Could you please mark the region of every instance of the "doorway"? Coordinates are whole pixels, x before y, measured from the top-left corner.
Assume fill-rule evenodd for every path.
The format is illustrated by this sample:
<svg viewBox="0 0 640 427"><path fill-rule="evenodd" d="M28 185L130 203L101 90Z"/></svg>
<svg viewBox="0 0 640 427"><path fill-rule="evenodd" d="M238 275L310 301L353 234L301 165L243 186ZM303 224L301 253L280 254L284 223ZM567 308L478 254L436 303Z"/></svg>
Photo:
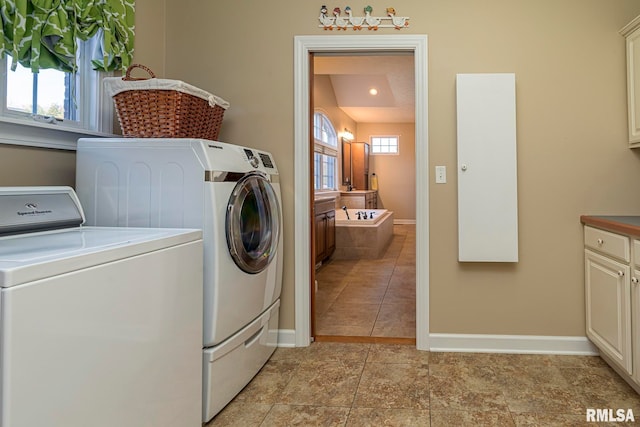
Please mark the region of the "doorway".
<svg viewBox="0 0 640 427"><path fill-rule="evenodd" d="M311 313L312 333L316 341L365 342L415 344L416 325L415 318L415 124L415 64L413 52L392 52L313 53L312 108L314 115L314 139L311 143L315 158L311 165L311 179L315 181L314 203L315 227L316 268L311 293ZM387 219L380 223L365 226L356 219L362 210L377 209L375 215ZM331 209L343 207L351 210L351 221L343 222L348 212L336 211L332 221L327 220L326 205L332 205ZM328 179L319 179L327 162L320 161L327 156L332 156L335 173L327 172ZM373 176L382 177L373 189ZM377 136L376 144L372 144L369 136Z"/></svg>
<svg viewBox="0 0 640 427"><path fill-rule="evenodd" d="M378 51L413 52L415 64L415 87L416 195L416 258L421 261L416 264L416 345L418 349L429 350L429 312L429 246L428 186L429 182L428 163L427 70L427 35L404 35L384 36L297 36L295 40L294 61L294 108L295 112L294 129L295 145L294 154L296 167L295 172L294 203L295 207L295 318L295 346L308 346L311 340L310 329L310 307L311 289L309 285L315 265L311 261L311 251L310 240L312 188L310 184L310 141L311 130L309 124L311 115L310 88L310 58L314 52L374 52Z"/></svg>

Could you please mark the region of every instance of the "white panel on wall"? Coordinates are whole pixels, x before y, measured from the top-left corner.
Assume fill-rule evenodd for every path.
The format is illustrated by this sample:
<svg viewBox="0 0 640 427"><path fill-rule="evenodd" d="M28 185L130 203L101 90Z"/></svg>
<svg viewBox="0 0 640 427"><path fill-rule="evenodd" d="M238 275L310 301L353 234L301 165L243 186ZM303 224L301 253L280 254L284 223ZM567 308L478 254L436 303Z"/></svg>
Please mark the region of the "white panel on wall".
<svg viewBox="0 0 640 427"><path fill-rule="evenodd" d="M457 74L458 219L459 261L480 262L518 262L517 174L515 90L515 75L508 73L495 74Z"/></svg>

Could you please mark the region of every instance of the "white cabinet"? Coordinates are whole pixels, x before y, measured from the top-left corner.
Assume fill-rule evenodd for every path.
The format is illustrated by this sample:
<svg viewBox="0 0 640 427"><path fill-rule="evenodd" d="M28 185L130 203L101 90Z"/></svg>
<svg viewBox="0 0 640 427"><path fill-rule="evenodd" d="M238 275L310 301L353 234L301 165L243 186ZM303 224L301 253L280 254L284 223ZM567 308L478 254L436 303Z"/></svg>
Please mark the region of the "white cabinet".
<svg viewBox="0 0 640 427"><path fill-rule="evenodd" d="M638 313L640 309L640 289L639 285L640 281L640 270L636 269L632 270L631 285L631 309L632 313ZM633 380L640 385L640 366L640 339L636 339L634 342L632 339L632 346L633 359L632 364L635 369L633 369ZM632 316L631 323L632 331L636 331L640 326L640 320L638 315ZM636 264L637 265L640 269L640 264ZM636 336L639 334L636 332Z"/></svg>
<svg viewBox="0 0 640 427"><path fill-rule="evenodd" d="M636 315L632 315L631 324L632 330L638 338L632 341L633 346L632 350L633 354L633 378L636 383L640 385L640 357L640 316L637 314L640 313L640 240L634 239L632 244L633 256L633 268L631 272L631 312Z"/></svg>
<svg viewBox="0 0 640 427"><path fill-rule="evenodd" d="M637 86L640 85L640 15L622 29L620 32L626 39L627 77L628 120L629 143L631 148L640 147L640 88Z"/></svg>
<svg viewBox="0 0 640 427"><path fill-rule="evenodd" d="M462 262L518 262L517 159L516 134L516 90L515 73L498 74L458 74L456 82L458 182L458 260Z"/></svg>
<svg viewBox="0 0 640 427"><path fill-rule="evenodd" d="M624 369L626 373L632 374L631 339L631 328L630 305L631 301L630 286L630 267L589 250L585 250L585 288L586 310L586 325L587 335L594 344L614 362Z"/></svg>
<svg viewBox="0 0 640 427"><path fill-rule="evenodd" d="M637 376L637 361L634 365L634 345L639 345L632 340L632 281L637 282L640 275L636 277L631 274L630 237L590 227L585 225L584 232L585 256L585 281L586 327L587 336L599 349L602 355L629 376ZM640 258L640 244L638 244L638 255ZM640 262L637 268L640 269Z"/></svg>

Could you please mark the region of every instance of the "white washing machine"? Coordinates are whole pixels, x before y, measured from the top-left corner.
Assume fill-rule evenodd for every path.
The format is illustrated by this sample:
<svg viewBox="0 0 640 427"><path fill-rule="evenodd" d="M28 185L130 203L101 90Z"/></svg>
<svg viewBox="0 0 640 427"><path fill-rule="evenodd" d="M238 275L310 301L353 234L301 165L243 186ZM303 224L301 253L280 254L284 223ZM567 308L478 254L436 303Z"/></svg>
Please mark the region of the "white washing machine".
<svg viewBox="0 0 640 427"><path fill-rule="evenodd" d="M85 210L88 223L93 225L123 227L155 227L202 228L204 244L204 309L203 364L204 373L203 420L208 421L218 412L244 387L266 362L277 346L279 299L282 282L282 212L278 170L270 153L241 146L199 139L82 139L78 140L76 190Z"/></svg>
<svg viewBox="0 0 640 427"><path fill-rule="evenodd" d="M198 230L84 227L82 208L70 187L0 187L0 427L52 426L56 427L105 426L200 426L201 408L202 261L202 232Z"/></svg>

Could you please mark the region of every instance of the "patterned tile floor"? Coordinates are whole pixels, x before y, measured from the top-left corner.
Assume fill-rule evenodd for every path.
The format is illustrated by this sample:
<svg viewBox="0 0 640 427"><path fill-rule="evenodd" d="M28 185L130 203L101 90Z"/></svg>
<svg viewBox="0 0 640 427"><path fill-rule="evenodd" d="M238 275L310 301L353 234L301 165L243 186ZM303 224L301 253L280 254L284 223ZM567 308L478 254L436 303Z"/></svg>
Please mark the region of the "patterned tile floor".
<svg viewBox="0 0 640 427"><path fill-rule="evenodd" d="M638 422L627 425L640 425L640 396L598 357L464 353L434 353L419 351L409 345L320 342L305 348L278 348L271 359L241 393L206 426L397 426L574 426L597 425L586 421L586 409L591 408L631 409Z"/></svg>
<svg viewBox="0 0 640 427"><path fill-rule="evenodd" d="M394 225L394 235L383 257L379 259L339 260L331 259L320 267L316 273L318 285L315 304L316 314L316 335L325 335L387 337L400 338L415 338L416 321L415 314L415 225Z"/></svg>

